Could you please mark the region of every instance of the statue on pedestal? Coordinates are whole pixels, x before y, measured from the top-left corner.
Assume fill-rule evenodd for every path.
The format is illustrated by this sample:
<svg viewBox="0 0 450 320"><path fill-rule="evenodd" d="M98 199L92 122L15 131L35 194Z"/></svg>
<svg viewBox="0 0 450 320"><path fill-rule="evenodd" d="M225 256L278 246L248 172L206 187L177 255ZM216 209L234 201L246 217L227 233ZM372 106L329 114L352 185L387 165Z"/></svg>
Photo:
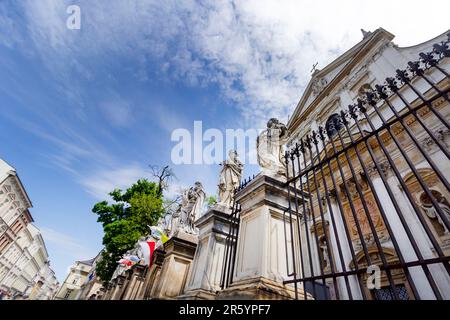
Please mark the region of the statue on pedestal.
<svg viewBox="0 0 450 320"><path fill-rule="evenodd" d="M257 157L258 163L262 170L263 174L270 175L280 175L284 176L286 173L286 169L283 151L283 146L286 142L287 134L288 132L286 126L273 117L267 124L267 129L260 134L257 139Z"/></svg>
<svg viewBox="0 0 450 320"><path fill-rule="evenodd" d="M234 150L230 150L228 160L223 161L221 170L220 175L218 187L218 205L221 205L227 208L231 208L233 204L234 193L235 189L239 186L242 174L243 168L243 163L239 160L237 152Z"/></svg>
<svg viewBox="0 0 450 320"><path fill-rule="evenodd" d="M172 218L172 222L171 235L172 235L179 230L182 230L188 233L195 233L195 228L194 223L200 216L203 206L204 200L206 195L200 182L196 182L194 187L189 188L183 192L181 203L179 209L173 214Z"/></svg>

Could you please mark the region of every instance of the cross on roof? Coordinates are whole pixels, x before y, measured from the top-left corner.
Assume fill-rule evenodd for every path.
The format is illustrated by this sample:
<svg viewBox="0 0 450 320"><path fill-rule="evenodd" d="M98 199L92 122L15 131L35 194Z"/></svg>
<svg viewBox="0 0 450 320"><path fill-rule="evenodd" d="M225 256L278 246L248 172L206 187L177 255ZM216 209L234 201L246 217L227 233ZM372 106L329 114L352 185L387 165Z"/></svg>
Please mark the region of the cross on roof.
<svg viewBox="0 0 450 320"><path fill-rule="evenodd" d="M318 63L317 61L314 65L313 63L313 66L310 72L312 73L316 71L317 69L316 68L318 64Z"/></svg>

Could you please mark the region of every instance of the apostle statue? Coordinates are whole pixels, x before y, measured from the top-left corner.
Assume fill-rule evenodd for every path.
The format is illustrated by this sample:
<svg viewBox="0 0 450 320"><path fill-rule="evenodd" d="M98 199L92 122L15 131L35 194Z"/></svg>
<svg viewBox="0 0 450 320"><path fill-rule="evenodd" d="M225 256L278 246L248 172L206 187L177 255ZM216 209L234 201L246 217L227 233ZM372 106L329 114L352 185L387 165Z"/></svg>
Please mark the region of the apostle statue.
<svg viewBox="0 0 450 320"><path fill-rule="evenodd" d="M189 233L195 233L195 228L194 223L200 216L202 212L204 201L206 194L201 183L199 182L195 182L195 186L190 188L188 193L189 201L187 220L185 224L185 231Z"/></svg>
<svg viewBox="0 0 450 320"><path fill-rule="evenodd" d="M184 190L181 197L181 201L177 210L176 210L172 213L170 229L170 236L173 236L177 230L178 231L182 226L182 220L186 218L184 216L187 214L184 214L185 210L184 208L186 208L188 204L188 197L187 192L188 194L188 189ZM182 216L183 213L183 218Z"/></svg>
<svg viewBox="0 0 450 320"><path fill-rule="evenodd" d="M227 208L231 208L233 203L234 191L239 186L242 174L243 168L243 163L239 160L237 152L234 150L230 150L228 154L228 160L223 161L221 170L220 175L218 187L218 204L223 206Z"/></svg>
<svg viewBox="0 0 450 320"><path fill-rule="evenodd" d="M204 200L206 196L202 185L200 182L196 182L194 186L184 191L182 197L181 203L178 210L173 214L172 219L172 225L171 236L178 230L182 230L188 233L195 233L195 228L194 223L200 216L203 206Z"/></svg>
<svg viewBox="0 0 450 320"><path fill-rule="evenodd" d="M287 134L287 129L285 125L281 123L278 119L272 118L267 122L267 129L260 134L257 139L257 157L258 163L262 170L263 174L270 175L286 175L286 170L283 151L283 146L286 142Z"/></svg>

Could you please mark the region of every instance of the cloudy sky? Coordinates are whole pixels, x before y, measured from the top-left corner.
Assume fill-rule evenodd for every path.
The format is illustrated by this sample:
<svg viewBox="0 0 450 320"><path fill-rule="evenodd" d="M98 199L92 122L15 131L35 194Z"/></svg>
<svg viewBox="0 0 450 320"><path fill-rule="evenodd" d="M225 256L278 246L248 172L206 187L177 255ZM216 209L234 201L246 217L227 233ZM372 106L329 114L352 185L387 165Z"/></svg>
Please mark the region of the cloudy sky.
<svg viewBox="0 0 450 320"><path fill-rule="evenodd" d="M171 189L202 181L209 194L214 194L219 165L173 165L170 154L172 148L171 133L176 127L192 130L195 119L202 121L204 129L259 128L272 115L285 121L294 108L310 78L311 67L315 62L321 68L362 39L361 28L372 31L381 26L396 35L395 42L401 46L415 45L448 30L449 1L433 1L433 14L423 1L270 1L266 0L224 1L38 0L1 0L0 5L0 157L16 168L33 202L32 213L46 240L52 264L60 281L64 279L68 267L75 260L92 258L101 248L102 231L90 210L95 202L103 199L115 187L127 187L140 177L149 177L148 166L171 164L178 178ZM71 30L66 27L67 7L73 3L81 7L81 30ZM246 166L246 176L257 172L256 166Z"/></svg>

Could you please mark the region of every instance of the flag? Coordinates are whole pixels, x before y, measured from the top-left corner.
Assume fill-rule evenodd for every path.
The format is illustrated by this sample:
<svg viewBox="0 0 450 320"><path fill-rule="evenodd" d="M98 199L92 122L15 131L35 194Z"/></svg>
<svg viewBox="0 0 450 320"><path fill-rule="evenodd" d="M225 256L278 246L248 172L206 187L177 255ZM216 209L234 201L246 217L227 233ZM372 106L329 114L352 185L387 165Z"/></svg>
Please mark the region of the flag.
<svg viewBox="0 0 450 320"><path fill-rule="evenodd" d="M127 258L127 259L131 261L136 263L140 262L141 259L138 256L134 255L129 255L125 257Z"/></svg>
<svg viewBox="0 0 450 320"><path fill-rule="evenodd" d="M160 227L154 226L150 226L151 234L153 237L161 241L163 244L169 240L169 238L163 231Z"/></svg>
<svg viewBox="0 0 450 320"><path fill-rule="evenodd" d="M119 260L118 263L124 265L128 266L132 266L133 264L133 262L127 259L123 258Z"/></svg>
<svg viewBox="0 0 450 320"><path fill-rule="evenodd" d="M144 263L149 266L151 265L153 253L155 249L156 243L157 242L151 241L140 241L139 244L141 248L144 258Z"/></svg>

